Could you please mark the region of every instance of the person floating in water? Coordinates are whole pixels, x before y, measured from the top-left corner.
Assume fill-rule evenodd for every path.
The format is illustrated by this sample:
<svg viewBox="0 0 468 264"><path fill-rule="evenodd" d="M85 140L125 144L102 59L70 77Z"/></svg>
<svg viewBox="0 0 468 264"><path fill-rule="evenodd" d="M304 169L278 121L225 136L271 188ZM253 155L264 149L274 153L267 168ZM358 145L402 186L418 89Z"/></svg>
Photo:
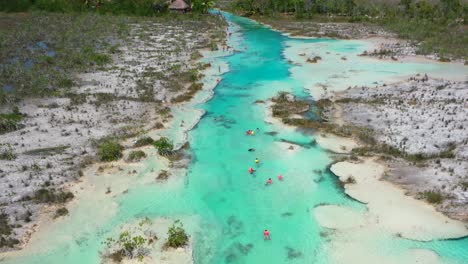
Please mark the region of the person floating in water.
<svg viewBox="0 0 468 264"><path fill-rule="evenodd" d="M254 171L252 167L251 166L248 170L250 174L253 174Z"/></svg>
<svg viewBox="0 0 468 264"><path fill-rule="evenodd" d="M253 148L249 148L248 151L250 152L254 152L256 150Z"/></svg>
<svg viewBox="0 0 468 264"><path fill-rule="evenodd" d="M266 183L266 185L268 185L272 184L272 180L273 179L269 178Z"/></svg>
<svg viewBox="0 0 468 264"><path fill-rule="evenodd" d="M266 228L263 233L264 235L264 240L270 240L271 239L270 236L269 232Z"/></svg>
<svg viewBox="0 0 468 264"><path fill-rule="evenodd" d="M259 164L259 159L257 157L255 160L256 165L258 166Z"/></svg>
<svg viewBox="0 0 468 264"><path fill-rule="evenodd" d="M283 180L283 177L280 173L278 176L278 180L281 181Z"/></svg>
<svg viewBox="0 0 468 264"><path fill-rule="evenodd" d="M246 133L246 135L251 135L252 133L252 131L251 130L247 130Z"/></svg>

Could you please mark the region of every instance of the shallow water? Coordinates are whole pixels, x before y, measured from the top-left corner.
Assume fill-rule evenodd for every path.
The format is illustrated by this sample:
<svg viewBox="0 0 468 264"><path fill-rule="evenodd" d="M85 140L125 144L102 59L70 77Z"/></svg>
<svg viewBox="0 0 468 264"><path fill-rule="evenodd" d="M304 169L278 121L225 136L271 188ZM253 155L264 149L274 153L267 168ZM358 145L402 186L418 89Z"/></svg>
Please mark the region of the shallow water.
<svg viewBox="0 0 468 264"><path fill-rule="evenodd" d="M257 100L266 100L281 91L288 91L305 98L310 94L305 90L304 73L284 59L283 51L292 42L326 44L318 52L322 52L330 47L348 55L359 53L364 47L362 43L333 40L293 40L249 20L225 14L232 24L230 28L232 34L230 42L238 52L229 57L212 59L229 63L230 71L225 73L211 100L198 106L207 112L188 136L193 159L186 175L163 184L133 184L128 193L116 196L117 206L107 211L99 206L100 200L95 197L84 198L71 212L71 216L49 228L51 232L42 236L41 246L22 252L20 256L5 260L6 263L100 263L99 251L103 249L102 242L119 226L140 217L169 217L182 220L194 239L194 258L196 263L329 263L326 229L319 227L312 214L313 207L322 204L338 204L365 211L365 206L346 197L336 183L335 177L326 169L331 160L327 153L314 144L312 136L265 121L266 117L265 105L252 103ZM371 239L375 241L373 250L396 259L410 248L427 248L436 251L446 263L466 263L468 259L468 240L435 241L427 243L406 240L383 233ZM395 63L356 58L353 63L360 67L360 78L347 79L348 85L362 85L416 72L423 72L436 66L415 63L403 67ZM326 67L308 76L318 82L342 71L344 66L329 59ZM162 165L153 158L141 164L144 168L136 179L141 179L153 169L158 170ZM248 167L255 167L254 161L257 156L261 161L254 176L248 175ZM194 120L179 110L175 120ZM263 241L263 229L270 229L271 241ZM255 136L247 137L243 132L248 129L256 130ZM269 176L274 180L272 186L264 186ZM276 176L281 173L285 181L278 182ZM248 152L248 148L255 148L256 152ZM266 132L278 132L272 136ZM321 68L319 63L313 67ZM293 150L287 149L293 144Z"/></svg>

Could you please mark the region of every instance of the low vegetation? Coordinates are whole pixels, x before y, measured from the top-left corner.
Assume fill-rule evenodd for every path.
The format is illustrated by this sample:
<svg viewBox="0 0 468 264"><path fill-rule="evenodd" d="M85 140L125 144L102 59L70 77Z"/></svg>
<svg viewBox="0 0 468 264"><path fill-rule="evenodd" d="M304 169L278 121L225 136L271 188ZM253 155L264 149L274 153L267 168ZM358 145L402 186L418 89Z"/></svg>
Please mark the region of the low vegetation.
<svg viewBox="0 0 468 264"><path fill-rule="evenodd" d="M34 200L41 203L57 203L59 204L67 202L72 199L74 198L74 196L72 192L57 191L54 189L48 189L42 188L36 191L35 190L34 196L31 198Z"/></svg>
<svg viewBox="0 0 468 264"><path fill-rule="evenodd" d="M106 162L118 160L118 159L122 158L123 154L122 155L123 148L116 140L112 139L104 139L98 146L98 151L97 151L99 159Z"/></svg>
<svg viewBox="0 0 468 264"><path fill-rule="evenodd" d="M183 224L178 220L176 220L173 225L169 228L168 233L168 238L165 244L166 247L170 247L175 248L182 247L188 244L188 239L189 239L183 227Z"/></svg>
<svg viewBox="0 0 468 264"><path fill-rule="evenodd" d="M445 198L441 192L437 191L425 191L420 193L420 196L428 202L434 204L440 204Z"/></svg>
<svg viewBox="0 0 468 264"><path fill-rule="evenodd" d="M16 155L13 150L13 149L10 144L0 144L0 160L12 160L16 159Z"/></svg>
<svg viewBox="0 0 468 264"><path fill-rule="evenodd" d="M172 142L172 141L165 137L162 137L153 143L154 147L158 150L158 154L162 156L169 156L173 154L174 150L174 146Z"/></svg>
<svg viewBox="0 0 468 264"><path fill-rule="evenodd" d="M128 161L133 162L139 161L147 156L145 152L140 150L135 150L137 151L132 151L130 152L128 157Z"/></svg>
<svg viewBox="0 0 468 264"><path fill-rule="evenodd" d="M12 227L9 222L9 218L7 214L3 211L0 211L0 248L3 247L9 247L9 248L13 247L17 244L19 244L19 240L10 237L13 231Z"/></svg>
<svg viewBox="0 0 468 264"><path fill-rule="evenodd" d="M144 247L146 244L146 240L143 236L134 234L129 231L123 231L118 237L117 239L112 238L108 238L106 242L107 247L114 250L107 256L118 263L122 261L125 258L129 258L131 259L136 258L141 261L148 252L148 250Z"/></svg>
<svg viewBox="0 0 468 264"><path fill-rule="evenodd" d="M67 208L63 207L59 208L58 208L55 213L55 216L53 217L57 218L59 217L68 215L69 212Z"/></svg>
<svg viewBox="0 0 468 264"><path fill-rule="evenodd" d="M294 114L299 114L304 112L309 109L309 102L305 101L295 100L293 96L285 92L279 92L277 96L271 100L274 102L272 109L272 113L274 117L286 119L290 116Z"/></svg>
<svg viewBox="0 0 468 264"><path fill-rule="evenodd" d="M140 147L150 145L154 143L154 139L151 138L151 137L145 136L147 137L144 137L137 139L136 143L135 141L134 147Z"/></svg>
<svg viewBox="0 0 468 264"><path fill-rule="evenodd" d="M18 108L15 107L13 111L11 113L5 114L1 114L0 112L0 135L6 133L17 130L21 128L22 128L21 122L23 118L23 115L19 112ZM2 89L0 89L0 104L1 102L1 94ZM0 67L0 73L1 75L1 71L2 67Z"/></svg>

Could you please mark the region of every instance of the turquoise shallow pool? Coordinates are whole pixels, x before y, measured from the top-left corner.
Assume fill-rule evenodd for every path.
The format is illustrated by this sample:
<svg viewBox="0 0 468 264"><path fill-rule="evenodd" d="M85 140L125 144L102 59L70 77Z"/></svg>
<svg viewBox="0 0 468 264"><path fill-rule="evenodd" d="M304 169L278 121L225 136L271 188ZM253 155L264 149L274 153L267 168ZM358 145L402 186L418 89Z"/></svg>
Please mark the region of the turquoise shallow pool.
<svg viewBox="0 0 468 264"><path fill-rule="evenodd" d="M312 214L313 207L322 204L339 204L365 211L365 206L346 197L336 183L335 178L327 169L331 160L326 152L314 144L312 136L288 129L266 122L265 104L255 104L255 100L266 100L281 91L288 91L302 97L308 97L300 78L291 78L291 66L282 55L289 39L250 20L224 14L231 23L231 42L238 52L228 57L216 59L226 61L230 68L216 88L213 99L199 106L207 112L195 128L188 134L193 160L183 182L170 184L153 184L130 188L128 193L117 197L118 211L113 217L89 226L84 223L96 221L91 207L79 206L73 214L74 218L61 223L44 243L50 244L49 250L31 254L27 252L17 258L5 260L6 263L100 263L99 252L103 247L102 243L113 229L136 218L166 216L185 220L195 217L197 221L196 228L186 223L194 238L194 262L202 264L241 263L329 263L328 252L323 248L329 239L323 233L328 231L319 227ZM417 248L434 249L446 263L468 263L468 240L435 241L427 243L410 241L394 237L382 236L374 248L384 254L398 255L408 249ZM403 67L390 63L362 60L363 80L353 79L351 84L367 84L373 81L372 77L395 76L428 69L432 65L416 64ZM333 50L349 54L358 53L363 48L356 44L350 45L345 41L325 40L292 40L296 42L332 44ZM340 65L327 65L327 76L343 70ZM254 161L258 156L260 164L253 178L247 171L250 166L255 167ZM270 230L272 240L264 242L262 234L264 229ZM248 137L243 133L248 129L256 130L255 136ZM321 73L309 76L319 81L324 78ZM272 186L264 186L269 176L274 180ZM276 177L279 173L284 176L284 181L278 182ZM154 165L145 163L147 173ZM256 152L248 152L248 148L255 148ZM295 150L288 149L291 144ZM295 144L281 142L288 141Z"/></svg>

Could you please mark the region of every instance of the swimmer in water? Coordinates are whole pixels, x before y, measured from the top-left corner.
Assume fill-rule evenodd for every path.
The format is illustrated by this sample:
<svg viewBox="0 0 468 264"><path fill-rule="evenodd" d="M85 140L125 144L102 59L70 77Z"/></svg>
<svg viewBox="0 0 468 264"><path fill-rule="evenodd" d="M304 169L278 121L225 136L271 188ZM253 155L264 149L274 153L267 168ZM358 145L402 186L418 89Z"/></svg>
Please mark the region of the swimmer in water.
<svg viewBox="0 0 468 264"><path fill-rule="evenodd" d="M257 158L256 157L255 162L257 165L258 167L259 163L259 159Z"/></svg>
<svg viewBox="0 0 468 264"><path fill-rule="evenodd" d="M253 148L249 148L248 151L250 152L254 152L256 150Z"/></svg>
<svg viewBox="0 0 468 264"><path fill-rule="evenodd" d="M281 181L283 180L283 177L280 173L278 176L278 180Z"/></svg>
<svg viewBox="0 0 468 264"><path fill-rule="evenodd" d="M266 183L266 185L268 185L272 184L272 180L273 179L269 178Z"/></svg>
<svg viewBox="0 0 468 264"><path fill-rule="evenodd" d="M248 170L250 174L253 174L254 171L252 167L251 166Z"/></svg>
<svg viewBox="0 0 468 264"><path fill-rule="evenodd" d="M270 240L270 235L268 230L266 228L263 233L264 235L264 240Z"/></svg>

